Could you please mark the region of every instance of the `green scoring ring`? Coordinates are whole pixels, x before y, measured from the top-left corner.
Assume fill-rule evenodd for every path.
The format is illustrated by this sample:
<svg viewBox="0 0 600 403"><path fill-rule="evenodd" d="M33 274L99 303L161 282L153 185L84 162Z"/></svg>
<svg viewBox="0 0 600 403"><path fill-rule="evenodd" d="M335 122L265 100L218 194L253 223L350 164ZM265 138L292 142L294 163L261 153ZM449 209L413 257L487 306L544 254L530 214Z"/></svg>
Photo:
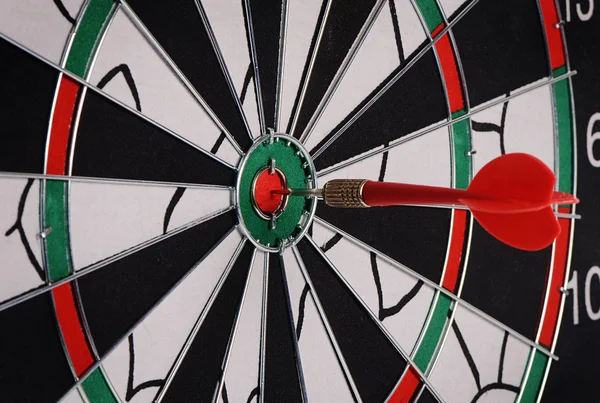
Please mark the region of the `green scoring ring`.
<svg viewBox="0 0 600 403"><path fill-rule="evenodd" d="M251 196L253 181L258 171L269 165L271 158L275 159L276 166L283 172L290 188L316 188L317 184L314 166L307 151L297 140L287 135L277 133L258 138L242 160L240 164L235 194L237 210L241 229L259 249L270 252L274 252L294 244L302 238L311 222L316 208L316 199L312 197L290 197L284 211L277 219L275 229L270 229L270 221L266 220L259 215L254 208Z"/></svg>

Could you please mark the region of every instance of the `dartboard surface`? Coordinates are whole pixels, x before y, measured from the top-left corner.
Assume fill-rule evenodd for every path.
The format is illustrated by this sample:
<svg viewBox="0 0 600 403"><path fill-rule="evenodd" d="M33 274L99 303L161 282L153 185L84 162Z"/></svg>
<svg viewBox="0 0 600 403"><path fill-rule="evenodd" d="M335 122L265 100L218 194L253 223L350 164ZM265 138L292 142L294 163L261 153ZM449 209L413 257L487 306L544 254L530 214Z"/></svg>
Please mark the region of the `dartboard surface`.
<svg viewBox="0 0 600 403"><path fill-rule="evenodd" d="M1 127L0 169L0 401L5 402L389 402L600 402L600 309L600 82L598 78L600 19L595 0L191 0L0 0ZM533 154L557 175L556 190L576 194L581 203L554 209L562 231L551 247L529 253L505 245L488 234L467 210L443 205L335 210L311 197L295 197L270 207L257 196L265 181L277 179L282 187L315 188L337 178L367 179L466 189L476 173L493 158L515 152Z"/></svg>

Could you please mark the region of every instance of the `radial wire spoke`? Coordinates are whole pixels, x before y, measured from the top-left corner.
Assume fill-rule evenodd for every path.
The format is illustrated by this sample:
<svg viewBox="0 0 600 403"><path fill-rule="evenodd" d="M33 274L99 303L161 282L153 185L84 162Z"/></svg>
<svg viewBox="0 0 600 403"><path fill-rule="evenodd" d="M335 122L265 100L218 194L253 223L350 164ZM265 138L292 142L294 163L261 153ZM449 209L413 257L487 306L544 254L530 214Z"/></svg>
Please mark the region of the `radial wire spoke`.
<svg viewBox="0 0 600 403"><path fill-rule="evenodd" d="M206 153L201 153L151 125L129 113L95 92L88 92L79 122L78 135L72 152L73 158L70 174L83 176L154 180L202 183L229 184L233 183L235 171L218 163Z"/></svg>
<svg viewBox="0 0 600 403"><path fill-rule="evenodd" d="M280 258L275 255L268 261L268 279L267 320L265 332L264 371L264 402L276 401L297 402L306 401L295 342L295 335L291 313L288 306L283 273Z"/></svg>
<svg viewBox="0 0 600 403"><path fill-rule="evenodd" d="M218 292L218 290L223 284L231 270L231 268L242 248L245 242L245 238L242 238L239 242L235 250L225 266L206 304L201 311L200 317L205 316L207 311L214 300L214 298ZM158 390L157 395L161 394L165 387L167 387L167 382L172 375L173 367L181 364L179 359L182 351L187 348L189 348L190 338L191 335L188 335L187 339L179 353L175 362L169 371L168 375L166 377L162 387ZM211 252L217 249L233 232L237 230L237 227L233 227L213 248ZM196 329L196 323L193 329Z"/></svg>
<svg viewBox="0 0 600 403"><path fill-rule="evenodd" d="M145 120L159 129L167 133L212 158L231 169L235 169L235 167L213 154L193 143L135 109L118 100L101 89L86 81L77 75L42 56L0 32L0 38L26 53L30 55L49 66L53 69L75 81L87 88L104 97L133 114ZM57 85L55 79L53 85ZM44 135L47 133L44 130Z"/></svg>
<svg viewBox="0 0 600 403"><path fill-rule="evenodd" d="M311 153L315 160L352 125L374 104L409 70L425 55L433 48L439 39L443 37L445 33L449 31L455 24L475 6L479 0L472 0L451 23L441 30L439 34L416 54L414 58L412 59L388 80L385 83L380 89L368 98L361 108L354 112L344 125L328 136L326 141L318 149Z"/></svg>
<svg viewBox="0 0 600 403"><path fill-rule="evenodd" d="M329 316L332 322L335 318L336 324L332 323L333 329L338 328L338 341L343 350L352 352L356 357L346 356L347 363L352 370L357 386L362 392L362 399L366 401L382 401L392 390L403 372L407 362L414 369L424 383L435 391L429 381L414 363L409 355L398 343L374 313L344 278L333 264L328 259L311 237L307 235L298 245L298 250L303 258L305 266L325 304L325 311L335 312L337 316ZM360 323L352 325L337 311L351 308L354 312L353 318L360 312L367 315ZM388 379L384 380L377 378L379 388L373 388L374 377L377 373L381 374L385 373ZM363 344L361 349L356 349L353 343L361 343L363 339L370 342ZM376 354L381 357L380 361L367 362ZM361 335L360 332L369 332L370 337L365 338L367 333ZM337 291L332 295L331 287L335 287ZM353 325L354 331L349 331ZM376 345L372 344L377 340ZM333 309L337 306L338 310Z"/></svg>
<svg viewBox="0 0 600 403"><path fill-rule="evenodd" d="M415 400L415 403L438 403L439 400L435 397L431 391L424 386L423 386L418 396Z"/></svg>
<svg viewBox="0 0 600 403"><path fill-rule="evenodd" d="M56 180L68 182L78 182L104 184L117 184L143 186L156 187L179 187L193 189L226 190L230 191L234 189L232 186L222 185L188 183L178 182L165 182L145 180L120 179L80 176L69 176L49 174L38 174L24 173L0 171L0 178L28 179L51 180Z"/></svg>
<svg viewBox="0 0 600 403"><path fill-rule="evenodd" d="M103 103L104 107L109 109L126 117L127 112L142 119L149 124L148 128L152 128L156 133L167 134L182 143L193 148L201 153L202 158L207 157L225 166L233 171L235 167L213 154L205 150L158 123L131 107L114 98L95 86L87 82L83 79L23 46L6 36L0 32L0 41L0 46L6 43L14 45L15 47L39 60L58 72L61 73L92 91L86 98L94 96L98 101L102 98L109 101ZM43 131L45 137L48 129ZM42 167L38 168L41 174ZM45 138L42 144L45 144Z"/></svg>
<svg viewBox="0 0 600 403"><path fill-rule="evenodd" d="M321 38L315 49L314 63L310 67L310 79L307 78L305 91L296 102L297 114L293 133L294 137L299 138L330 85L357 39L366 22L372 14L373 9L378 7L383 3L378 0L365 0L358 3L350 1L332 1L328 7L326 20L319 34Z"/></svg>
<svg viewBox="0 0 600 403"><path fill-rule="evenodd" d="M294 346L294 351L296 358L298 375L302 394L302 398L304 402L308 401L303 367L302 364L296 331L292 331L292 338ZM290 325L291 329L295 329L292 304L291 299L284 261L282 252L279 256L281 273L282 277L288 312L289 317L291 321Z"/></svg>
<svg viewBox="0 0 600 403"><path fill-rule="evenodd" d="M122 8L127 15L184 84L216 124L228 138L237 152L243 155L243 149L247 149L252 144L242 118L241 111L235 103L234 96L228 87L217 57L212 50L212 45L206 31L200 30L202 26L201 19L195 4L188 4L184 2L142 2L135 0L127 2L119 0ZM191 44L200 48L195 50L205 56L202 60L204 64L200 65L196 63L198 59L188 57ZM176 31L186 30L186 27L192 29L176 39L177 35L171 35ZM215 77L206 77L207 70L213 72L218 71L222 75ZM232 129L231 131L223 123L225 116ZM181 41L181 37L193 39L191 43ZM233 117L228 112L235 109L237 116ZM165 26L166 21L171 25Z"/></svg>
<svg viewBox="0 0 600 403"><path fill-rule="evenodd" d="M160 306L162 302L169 298L169 297L194 269L198 267L206 257L208 257L232 232L236 230L236 227L232 227L227 233L218 240L212 246L197 263L190 268L187 273L174 284L147 312L134 323L132 327L123 334L122 333L111 347L91 366L87 370L63 395L63 397L68 395L73 390L81 386L95 370L101 366L106 358L109 357L111 352L132 334L137 327L153 312Z"/></svg>
<svg viewBox="0 0 600 403"><path fill-rule="evenodd" d="M82 278L98 270L151 246L161 242L192 228L231 211L233 207L229 207L221 210L179 227L151 239L114 255L104 260L97 262L59 280L35 289L28 291L25 293L0 303L0 312L20 304L60 286Z"/></svg>
<svg viewBox="0 0 600 403"><path fill-rule="evenodd" d="M328 337L337 357L347 382L354 398L358 402L362 402L361 397L338 343L332 330L319 298L315 290L302 259L296 246L294 246L292 250L295 258L301 270L303 276L309 288L311 296L313 299L316 306L320 318L326 330Z"/></svg>
<svg viewBox="0 0 600 403"><path fill-rule="evenodd" d="M479 107L471 109L469 112L459 117L445 121L408 135L390 143L390 144L366 153L354 158L338 164L321 169L317 173L319 177L324 176L364 160L371 157L388 151L400 145L437 130L442 129L469 118L478 113L491 108L499 104L505 103L506 101L528 93L542 87L554 84L577 74L574 70L558 77L546 79L531 86L515 92L509 96L501 98Z"/></svg>
<svg viewBox="0 0 600 403"><path fill-rule="evenodd" d="M474 3L464 3L467 7L456 15L462 18L463 24L455 25L453 31L460 40L461 60L466 70L465 75L470 84L477 83L480 90L472 103L478 105L523 87L545 77L548 72L544 65L534 60L539 51L536 41L540 43L542 29L537 30L538 23L526 24L522 21L530 21L526 14L537 18L537 8L528 6L529 2L516 2L508 8L503 9L493 2L480 2L465 15L467 8L472 7ZM416 111L412 109L416 103L425 101L432 94L432 88L424 88L433 77L413 71L423 69L415 64L402 80L390 87L376 102L369 106L372 99L382 93L389 80L384 81L385 86L365 99L359 110L360 119L352 120L359 115L350 114L313 150L318 170L333 165L342 161L369 151L417 130L428 126L448 117L439 113L435 119L433 112L440 101L419 105ZM504 15L512 9L516 9L512 21L516 23L515 28L506 28L495 15ZM501 36L499 46L487 46L480 36L490 41L496 36ZM515 60L520 60L523 64L522 72L510 74ZM442 30L434 39L449 38ZM364 136L369 131L377 132L378 136ZM411 102L403 102L407 94L413 94L410 98ZM334 139L338 132L344 131L344 136ZM421 110L428 110L428 116L422 115ZM495 70L496 60L502 68ZM472 36L474 31L480 31L480 35ZM326 153L322 153L324 147L329 147ZM510 72L498 74L498 70ZM446 24L440 24L439 29L443 28ZM457 22L453 19L449 26ZM439 74L432 70L429 74ZM490 24L484 23L489 18ZM498 49L506 49L505 53Z"/></svg>
<svg viewBox="0 0 600 403"><path fill-rule="evenodd" d="M280 33L279 54L278 60L277 81L275 108L274 129L277 133L281 131L280 122L281 117L282 97L283 83L285 60L285 54L287 38L287 26L288 20L289 0L283 0L282 10L281 29Z"/></svg>
<svg viewBox="0 0 600 403"><path fill-rule="evenodd" d="M265 367L266 345L267 308L268 300L268 284L269 262L269 253L264 253L263 280L263 292L261 312L261 333L260 340L259 363L259 389L258 400L260 403L264 403L265 387Z"/></svg>
<svg viewBox="0 0 600 403"><path fill-rule="evenodd" d="M369 16L347 54L328 87L311 118L307 124L300 138L301 143L306 143L312 132L334 95L350 66L376 21L387 1L385 0L379 0L373 8Z"/></svg>
<svg viewBox="0 0 600 403"><path fill-rule="evenodd" d="M224 75L233 98L237 106L248 135L252 139L251 130L244 112L241 100L240 99L236 92L232 77L227 67L222 53L213 31L211 27L205 11L200 0L195 0L196 5L209 38Z"/></svg>
<svg viewBox="0 0 600 403"><path fill-rule="evenodd" d="M100 270L77 280L81 300L91 335L98 350L101 355L109 349L123 332L130 328L148 310L174 285L191 270L223 235L235 225L235 219L231 211L199 226L195 226L148 248L143 249L111 263ZM144 292L131 294L132 287L140 287ZM124 311L123 306L129 307Z"/></svg>
<svg viewBox="0 0 600 403"><path fill-rule="evenodd" d="M245 0L247 24L254 68L256 89L260 91L259 105L264 115L263 127L263 134L270 129L275 129L278 115L278 106L280 75L280 63L282 59L281 44L281 31L285 14L285 0L260 1L252 0Z"/></svg>
<svg viewBox="0 0 600 403"><path fill-rule="evenodd" d="M314 220L331 230L340 234L345 238L367 251L375 253L379 257L399 269L417 279L421 280L429 286L450 298L458 306L462 306L471 311L485 320L508 332L514 337L544 354L557 361L558 357L552 353L545 347L531 340L500 322L496 319L467 302L459 298L438 284L408 267L384 254L353 236L320 218L315 216Z"/></svg>
<svg viewBox="0 0 600 403"><path fill-rule="evenodd" d="M260 76L258 66L258 61L254 25L252 19L252 12L250 6L250 0L243 0L244 15L246 23L247 38L251 55L251 62L253 70L254 83L256 94L256 98L261 136L267 133L265 118L265 114ZM259 397L263 395L260 393Z"/></svg>
<svg viewBox="0 0 600 403"><path fill-rule="evenodd" d="M332 0L325 0L323 13L320 19L314 40L314 45L311 45L310 57L307 61L307 64L301 80L296 102L292 110L292 114L288 126L287 131L290 135L294 135L294 134L308 86L312 73L320 44L332 4Z"/></svg>
<svg viewBox="0 0 600 403"><path fill-rule="evenodd" d="M157 395L156 401L209 401L217 396L215 394L225 361L227 347L230 342L235 321L238 314L249 277L250 265L255 248L243 237L238 247L195 324L168 375L164 386ZM198 362L203 362L199 367Z"/></svg>
<svg viewBox="0 0 600 403"><path fill-rule="evenodd" d="M248 275L234 323L230 336L221 370L221 376L218 382L213 398L213 403L217 403L224 387L225 377L231 356L233 345L235 341L238 330L244 304L245 303L248 290L250 283L250 279L253 273L254 263L256 258L257 250L256 248L252 251L252 256L250 260Z"/></svg>
<svg viewBox="0 0 600 403"><path fill-rule="evenodd" d="M317 207L316 214L337 227L349 233L354 234L364 242L371 245L396 260L404 263L409 267L432 281L438 281L442 276L445 265L448 240L452 222L452 210L401 206L391 206L383 208L351 209L341 209L329 206L321 202ZM424 255L412 252L423 245L428 245L428 253ZM427 231L428 228L435 228L435 231ZM399 244L404 246L398 249Z"/></svg>

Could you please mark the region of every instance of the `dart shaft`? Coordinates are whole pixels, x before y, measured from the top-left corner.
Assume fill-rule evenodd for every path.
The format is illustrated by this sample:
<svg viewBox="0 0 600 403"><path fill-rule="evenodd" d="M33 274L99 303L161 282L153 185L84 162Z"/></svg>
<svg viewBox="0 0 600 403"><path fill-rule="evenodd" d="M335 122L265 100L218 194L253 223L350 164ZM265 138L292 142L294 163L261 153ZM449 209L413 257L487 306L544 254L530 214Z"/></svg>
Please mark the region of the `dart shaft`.
<svg viewBox="0 0 600 403"><path fill-rule="evenodd" d="M276 194L280 194L292 196L310 196L323 198L326 204L335 207L359 208L364 207L423 204L428 205L461 205L460 198L465 197L466 191L459 189L453 189L416 185L396 183L376 182L358 179L341 179L327 182L323 189L285 189L272 191Z"/></svg>
<svg viewBox="0 0 600 403"><path fill-rule="evenodd" d="M270 191L272 194L292 196L311 197L323 198L323 189L316 188L314 189L291 189L278 189Z"/></svg>
<svg viewBox="0 0 600 403"><path fill-rule="evenodd" d="M474 177L466 190L440 187L350 179L338 179L327 182L322 189L306 190L283 189L276 192L280 194L309 196L321 194L326 204L335 207L350 207L354 208L382 206L417 205L421 206L434 205L466 206L477 221L486 231L501 241L513 247L528 251L536 251L547 247L555 241L561 230L552 205L575 204L579 202L578 198L568 193L555 191L556 178L553 172L540 160L527 154L515 153L501 156L489 162Z"/></svg>
<svg viewBox="0 0 600 403"><path fill-rule="evenodd" d="M355 179L338 179L327 182L323 189L288 189L274 190L273 193L294 196L309 196L323 198L325 203L333 207L360 208L382 206L415 205L444 205L465 206L483 212L499 214L510 214L537 211L551 204L568 204L577 203L578 199L571 195L563 192L551 192L548 201L544 198L537 200L519 200L518 198L502 197L469 190L399 183L383 182Z"/></svg>
<svg viewBox="0 0 600 403"><path fill-rule="evenodd" d="M463 205L461 199L469 196L466 190L458 189L429 186L398 183L367 181L364 186L362 192L362 198L365 203L370 206L416 205L432 205L436 204L449 205Z"/></svg>

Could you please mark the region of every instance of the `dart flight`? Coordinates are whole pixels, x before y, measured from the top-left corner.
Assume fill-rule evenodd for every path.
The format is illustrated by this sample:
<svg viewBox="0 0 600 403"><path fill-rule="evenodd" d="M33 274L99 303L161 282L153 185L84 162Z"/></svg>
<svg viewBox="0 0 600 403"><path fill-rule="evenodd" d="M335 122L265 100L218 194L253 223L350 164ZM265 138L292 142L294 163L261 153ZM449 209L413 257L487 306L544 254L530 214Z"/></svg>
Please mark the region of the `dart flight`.
<svg viewBox="0 0 600 403"><path fill-rule="evenodd" d="M481 226L492 235L506 244L519 249L530 251L540 250L550 245L560 233L560 227L552 206L556 204L575 204L580 201L571 194L553 191L556 181L554 173L540 160L528 154L520 153L513 153L501 156L491 161L478 172L466 190L428 186L354 179L340 179L327 182L322 189L275 189L271 193L293 196L311 196L322 197L327 204L334 207L356 208L367 207L413 205L442 205L467 206Z"/></svg>

